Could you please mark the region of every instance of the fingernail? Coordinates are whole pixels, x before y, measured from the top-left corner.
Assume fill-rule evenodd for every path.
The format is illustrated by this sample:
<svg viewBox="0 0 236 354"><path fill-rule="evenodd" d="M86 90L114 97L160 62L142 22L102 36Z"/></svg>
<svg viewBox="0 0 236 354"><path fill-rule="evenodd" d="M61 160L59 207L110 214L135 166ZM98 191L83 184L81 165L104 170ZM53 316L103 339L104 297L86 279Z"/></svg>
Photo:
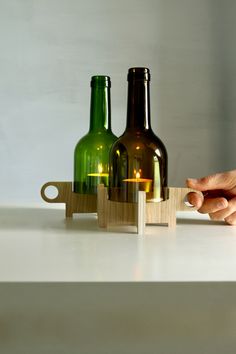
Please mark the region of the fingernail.
<svg viewBox="0 0 236 354"><path fill-rule="evenodd" d="M187 181L192 183L195 184L199 181L198 180L194 178L188 178Z"/></svg>
<svg viewBox="0 0 236 354"><path fill-rule="evenodd" d="M227 201L221 201L217 203L217 208L222 209L226 208L228 205Z"/></svg>

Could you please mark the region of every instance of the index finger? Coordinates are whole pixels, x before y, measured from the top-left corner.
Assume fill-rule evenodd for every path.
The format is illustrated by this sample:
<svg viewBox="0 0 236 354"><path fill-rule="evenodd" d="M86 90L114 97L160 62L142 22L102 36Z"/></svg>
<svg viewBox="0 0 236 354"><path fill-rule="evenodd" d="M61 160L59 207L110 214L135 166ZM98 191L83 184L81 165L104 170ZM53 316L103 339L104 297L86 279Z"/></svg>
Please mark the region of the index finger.
<svg viewBox="0 0 236 354"><path fill-rule="evenodd" d="M195 189L201 191L213 190L220 189L229 189L233 188L235 182L233 178L231 178L231 172L227 172L225 173L219 173L201 178L197 179L189 178L186 181L187 187Z"/></svg>

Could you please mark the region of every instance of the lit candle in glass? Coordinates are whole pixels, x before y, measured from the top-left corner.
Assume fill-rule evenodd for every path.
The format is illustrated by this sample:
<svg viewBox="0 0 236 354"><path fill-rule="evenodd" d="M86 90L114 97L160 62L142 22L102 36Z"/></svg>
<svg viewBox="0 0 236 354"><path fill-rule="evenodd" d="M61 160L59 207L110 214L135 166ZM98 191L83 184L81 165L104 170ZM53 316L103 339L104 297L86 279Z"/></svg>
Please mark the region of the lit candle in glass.
<svg viewBox="0 0 236 354"><path fill-rule="evenodd" d="M110 92L111 82L109 76L94 75L91 79L90 119L89 129L88 133L81 138L77 144L74 153L74 181L73 192L80 194L97 194L97 184L105 182L108 187L108 178L109 152L112 145L118 138L111 132L111 115Z"/></svg>
<svg viewBox="0 0 236 354"><path fill-rule="evenodd" d="M89 184L93 185L104 184L104 186L106 186L108 185L108 181L109 173L105 172L104 173L103 165L100 163L99 163L97 168L97 172L87 174L88 178L89 176L90 182Z"/></svg>
<svg viewBox="0 0 236 354"><path fill-rule="evenodd" d="M146 191L146 201L166 199L165 192L167 185L167 152L165 147L161 140L155 135L151 127L150 106L150 72L148 68L135 67L129 69L128 78L127 121L125 131L116 141L111 148L109 162L110 167L109 190L109 200L121 202L138 202L138 190ZM142 171L138 171L141 167Z"/></svg>
<svg viewBox="0 0 236 354"><path fill-rule="evenodd" d="M135 183L138 188L137 189L141 191L150 192L151 189L152 179L142 178L141 175L142 170L140 168L139 171L134 170L134 178L125 179L122 181L133 184Z"/></svg>

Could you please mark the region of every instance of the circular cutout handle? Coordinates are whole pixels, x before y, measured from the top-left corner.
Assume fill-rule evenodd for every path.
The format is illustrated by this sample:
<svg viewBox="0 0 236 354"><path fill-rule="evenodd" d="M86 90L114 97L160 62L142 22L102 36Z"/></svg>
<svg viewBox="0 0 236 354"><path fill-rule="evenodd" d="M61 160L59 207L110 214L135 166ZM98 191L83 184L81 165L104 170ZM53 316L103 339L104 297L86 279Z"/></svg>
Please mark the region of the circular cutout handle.
<svg viewBox="0 0 236 354"><path fill-rule="evenodd" d="M202 192L197 191L193 189L187 188L183 188L169 187L169 195L170 203L174 203L177 212L178 211L192 211L197 210L197 208L193 206L189 205L189 203L187 203L187 197L188 193L193 192L194 192L202 196Z"/></svg>
<svg viewBox="0 0 236 354"><path fill-rule="evenodd" d="M184 209L181 210L192 211L197 210L197 208L188 201L188 194L191 193L195 193L202 197L203 198L204 198L203 195L204 194L200 191L198 191L193 189L187 188L185 189L184 187L185 191L185 195L183 199Z"/></svg>
<svg viewBox="0 0 236 354"><path fill-rule="evenodd" d="M54 203L59 201L60 199L60 187L57 182L48 182L44 184L41 189L41 196L46 202L50 203ZM49 193L49 194L47 193L48 191Z"/></svg>

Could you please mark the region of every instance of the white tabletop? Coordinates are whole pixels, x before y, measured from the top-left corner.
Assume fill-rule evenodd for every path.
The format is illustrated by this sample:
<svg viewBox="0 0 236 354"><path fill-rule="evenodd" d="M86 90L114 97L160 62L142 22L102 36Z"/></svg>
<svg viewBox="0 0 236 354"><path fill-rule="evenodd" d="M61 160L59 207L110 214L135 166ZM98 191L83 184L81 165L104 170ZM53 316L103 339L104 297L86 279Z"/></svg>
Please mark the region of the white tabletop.
<svg viewBox="0 0 236 354"><path fill-rule="evenodd" d="M222 223L214 223L204 216L196 212L179 212L175 230L165 226L147 226L145 236L139 236L134 233L115 230L103 230L98 228L96 214L81 214L70 220L64 220L64 210L50 207L44 206L9 206L0 208L0 281L143 281L236 281L236 227L228 226Z"/></svg>

